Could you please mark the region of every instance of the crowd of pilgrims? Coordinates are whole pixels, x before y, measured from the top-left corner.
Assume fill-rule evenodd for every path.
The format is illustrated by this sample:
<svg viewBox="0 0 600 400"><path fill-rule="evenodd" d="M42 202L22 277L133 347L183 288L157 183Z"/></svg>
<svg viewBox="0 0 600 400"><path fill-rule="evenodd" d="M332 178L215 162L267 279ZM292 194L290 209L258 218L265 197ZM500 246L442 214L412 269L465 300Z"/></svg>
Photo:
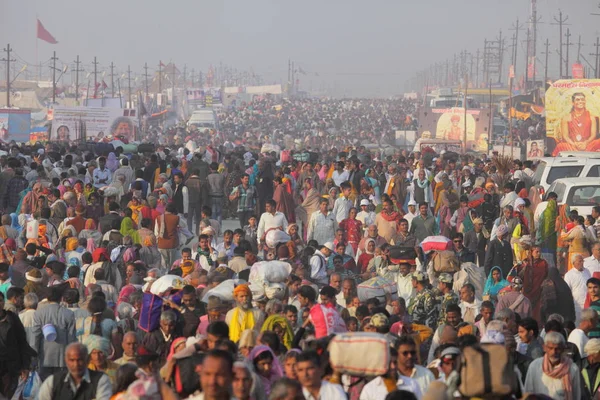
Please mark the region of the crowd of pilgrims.
<svg viewBox="0 0 600 400"><path fill-rule="evenodd" d="M466 349L483 344L501 346L509 357L512 388L496 398L596 399L600 380L600 241L600 206L588 216L556 203L556 193L541 194L532 181L536 165L530 161L510 160L507 173L505 157L398 149L389 155L362 143L383 142L397 129L411 126L415 103L402 100L352 101L296 100L275 108L271 100L263 99L222 112L220 132L177 132L149 152L128 154L120 147L108 152L101 146L70 146L58 143L5 146L0 159L0 300L0 393L9 398L33 380L37 399L105 399L154 398L177 399L460 399L461 360ZM375 332L386 338L390 348L389 370L383 375L363 378L337 372L330 364L327 345L333 335L348 332ZM278 260L292 267L280 291L257 295L249 281L253 264ZM437 252L423 251L425 241L443 241L461 268L455 273L437 272L430 268ZM380 276L395 288L383 298L359 296L358 286ZM324 335L315 328L315 308L339 322ZM395 260L394 249L414 250L415 258ZM152 288L165 276L174 277L172 284ZM232 280L236 283L223 296L221 283ZM268 235L286 238L273 244Z"/></svg>

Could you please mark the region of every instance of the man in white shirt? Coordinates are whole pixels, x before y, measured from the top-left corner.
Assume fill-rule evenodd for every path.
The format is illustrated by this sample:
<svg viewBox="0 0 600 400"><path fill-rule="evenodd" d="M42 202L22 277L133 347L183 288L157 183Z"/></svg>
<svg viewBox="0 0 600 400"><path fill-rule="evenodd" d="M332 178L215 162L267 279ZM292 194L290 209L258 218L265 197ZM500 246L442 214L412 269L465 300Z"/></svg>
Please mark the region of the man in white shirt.
<svg viewBox="0 0 600 400"><path fill-rule="evenodd" d="M565 348L565 340L561 333L555 332L548 332L544 339L544 345L545 355L532 361L528 369L523 392L535 393L545 395L553 399L581 399L581 382L580 371L576 364L571 361L568 356L563 356L563 352ZM570 381L571 391L568 395L565 392L565 380ZM548 372L545 372L544 364L548 365ZM551 375L547 374L556 371L558 372Z"/></svg>
<svg viewBox="0 0 600 400"><path fill-rule="evenodd" d="M322 372L321 360L318 354L314 351L307 351L298 355L295 367L299 382L302 386L303 395L306 400L347 400L347 397L340 384L334 384L321 380Z"/></svg>
<svg viewBox="0 0 600 400"><path fill-rule="evenodd" d="M600 272L600 243L595 243L592 247L592 255L584 259L584 268L589 271L589 272L592 277L594 272Z"/></svg>
<svg viewBox="0 0 600 400"><path fill-rule="evenodd" d="M408 378L415 381L419 388L421 393L427 393L430 383L435 380L433 373L423 366L416 364L417 358L417 348L412 337L406 336L402 336L396 341L398 354L397 363L397 367L399 374L399 379L404 380ZM417 398L421 398L418 395Z"/></svg>
<svg viewBox="0 0 600 400"><path fill-rule="evenodd" d="M412 221L417 215L418 217L418 213L416 209L417 204L414 200L410 200L408 203L408 213L403 216L403 218L407 220L409 224L409 230Z"/></svg>
<svg viewBox="0 0 600 400"><path fill-rule="evenodd" d="M463 321L470 323L475 323L475 318L479 315L481 304L481 300L475 298L475 289L473 285L467 282L460 290L460 296L461 302L458 304L461 309L462 317Z"/></svg>
<svg viewBox="0 0 600 400"><path fill-rule="evenodd" d="M264 243L266 233L272 229L278 229L283 231L287 230L288 222L284 214L280 212L276 211L276 203L273 199L268 199L265 204L265 213L262 214L260 218L257 230L257 237L260 242Z"/></svg>
<svg viewBox="0 0 600 400"><path fill-rule="evenodd" d="M343 181L340 187L342 195L335 200L334 207L332 213L336 220L338 224L343 220L347 218L350 210L353 206L353 202L349 198L351 191L351 184L347 181Z"/></svg>
<svg viewBox="0 0 600 400"><path fill-rule="evenodd" d="M574 329L569 335L568 342L572 343L576 345L582 358L588 357L584 350L585 346L589 340L588 336L589 332L596 328L598 321L598 313L593 309L589 308L583 310L581 314L581 320L579 324L578 328Z"/></svg>
<svg viewBox="0 0 600 400"><path fill-rule="evenodd" d="M106 161L105 157L100 157L98 160L99 168L94 169L93 174L93 186L98 189L107 186L111 183L112 179L110 170L106 168Z"/></svg>
<svg viewBox="0 0 600 400"><path fill-rule="evenodd" d="M370 201L366 199L362 199L360 205L361 211L357 215L357 219L362 222L363 227L367 227L375 223L376 216L375 212L369 210ZM367 236L367 230L365 229L364 235Z"/></svg>
<svg viewBox="0 0 600 400"><path fill-rule="evenodd" d="M337 227L337 223L332 213L328 211L328 199L321 199L319 202L319 210L314 212L310 217L310 218L307 230L307 241L315 240L320 244L331 241L332 243L335 238L335 231Z"/></svg>
<svg viewBox="0 0 600 400"><path fill-rule="evenodd" d="M344 169L345 165L344 162L340 161L337 163L337 167L333 174L332 173L332 178L336 186L339 187L343 182L347 181L349 177L349 173L348 171Z"/></svg>
<svg viewBox="0 0 600 400"><path fill-rule="evenodd" d="M565 274L564 279L572 292L575 304L576 320L580 320L581 313L584 307L587 291L587 280L591 278L590 272L583 267L583 257L579 254L573 254L571 260L573 267Z"/></svg>

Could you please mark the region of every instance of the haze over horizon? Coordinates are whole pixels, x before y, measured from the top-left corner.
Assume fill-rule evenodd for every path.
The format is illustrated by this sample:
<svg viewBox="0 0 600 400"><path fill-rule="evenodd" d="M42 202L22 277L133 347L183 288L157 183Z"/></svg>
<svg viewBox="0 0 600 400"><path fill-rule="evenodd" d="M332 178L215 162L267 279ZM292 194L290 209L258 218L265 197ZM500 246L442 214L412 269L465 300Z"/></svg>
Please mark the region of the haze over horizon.
<svg viewBox="0 0 600 400"><path fill-rule="evenodd" d="M434 0L416 2L398 1L381 1L370 4L353 0L307 1L295 3L265 0L205 2L181 0L167 4L155 0L143 1L138 0L126 1L106 0L98 6L75 0L4 2L0 19L0 33L2 49L10 42L18 66L28 63L30 78L34 73L36 54L36 15L60 43L53 46L40 40L37 45L37 61L46 63L55 49L61 67L66 63L71 68L78 54L87 73L91 70L94 56L99 60L99 70L106 71L113 61L120 76L130 64L133 74L140 76L146 61L151 72L157 68L160 60L206 72L211 64L216 67L220 63L242 70L252 70L263 77L265 83L286 83L288 59L292 59L307 75L297 75L300 90L326 90L328 94L353 97L372 96L381 97L403 93L405 82L432 63L444 61L463 50L471 52L482 49L484 38L495 39L500 29L510 39L512 26L518 17L521 23L528 20L530 3L525 0L457 0L453 2ZM600 18L589 13L600 13L597 2L590 0L538 0L538 73L543 70L543 42L549 37L551 46L550 73L558 72L558 26L552 25L560 7L569 20L571 33L571 63L576 61L578 35L582 35L582 54L593 64L594 41L600 32L595 26ZM526 31L521 30L517 74L524 69ZM72 76L67 72L62 83L69 84ZM45 63L42 74L49 76L49 65ZM3 80L6 68L2 65L0 71Z"/></svg>

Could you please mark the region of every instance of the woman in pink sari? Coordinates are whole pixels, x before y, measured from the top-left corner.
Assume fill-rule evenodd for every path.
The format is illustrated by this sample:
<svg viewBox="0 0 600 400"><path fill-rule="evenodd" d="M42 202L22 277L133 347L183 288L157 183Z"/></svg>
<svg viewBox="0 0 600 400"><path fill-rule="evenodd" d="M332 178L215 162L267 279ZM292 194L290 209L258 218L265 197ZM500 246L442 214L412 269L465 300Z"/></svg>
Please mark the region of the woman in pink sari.
<svg viewBox="0 0 600 400"><path fill-rule="evenodd" d="M272 384L282 377L283 377L283 370L277 357L269 347L264 345L260 345L253 348L248 357L248 362L253 366L256 373L261 380L267 397L270 395Z"/></svg>

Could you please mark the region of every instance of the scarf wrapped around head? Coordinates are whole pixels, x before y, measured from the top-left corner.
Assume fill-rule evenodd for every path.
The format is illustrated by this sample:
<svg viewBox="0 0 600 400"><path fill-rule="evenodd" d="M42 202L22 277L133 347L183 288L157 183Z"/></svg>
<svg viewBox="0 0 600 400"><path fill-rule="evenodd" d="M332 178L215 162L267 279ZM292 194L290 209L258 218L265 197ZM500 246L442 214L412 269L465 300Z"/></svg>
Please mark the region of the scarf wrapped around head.
<svg viewBox="0 0 600 400"><path fill-rule="evenodd" d="M261 332L266 331L274 331L275 326L279 326L283 331L282 343L284 344L287 349L290 349L292 344L294 334L292 328L287 319L282 315L276 314L268 317L265 321L261 329Z"/></svg>
<svg viewBox="0 0 600 400"><path fill-rule="evenodd" d="M76 250L78 246L78 239L74 237L71 237L67 239L65 247L65 251L68 252Z"/></svg>
<svg viewBox="0 0 600 400"><path fill-rule="evenodd" d="M94 264L95 263L102 261L100 260L101 256L104 256L106 261L110 260L110 257L106 248L97 248L92 254Z"/></svg>
<svg viewBox="0 0 600 400"><path fill-rule="evenodd" d="M87 347L88 353L92 353L92 351L97 350L103 352L106 356L110 356L111 352L111 348L110 343L107 339L103 337L98 335L90 334L84 341L84 345Z"/></svg>
<svg viewBox="0 0 600 400"><path fill-rule="evenodd" d="M96 230L96 224L94 220L95 219L89 218L85 221L84 229L89 230Z"/></svg>

